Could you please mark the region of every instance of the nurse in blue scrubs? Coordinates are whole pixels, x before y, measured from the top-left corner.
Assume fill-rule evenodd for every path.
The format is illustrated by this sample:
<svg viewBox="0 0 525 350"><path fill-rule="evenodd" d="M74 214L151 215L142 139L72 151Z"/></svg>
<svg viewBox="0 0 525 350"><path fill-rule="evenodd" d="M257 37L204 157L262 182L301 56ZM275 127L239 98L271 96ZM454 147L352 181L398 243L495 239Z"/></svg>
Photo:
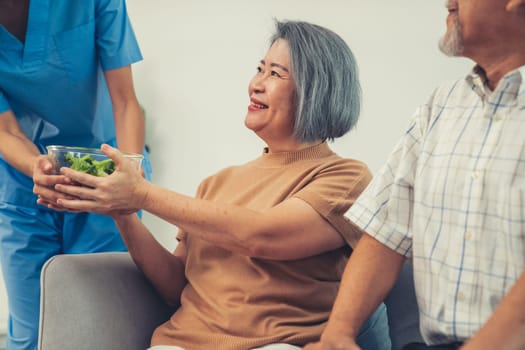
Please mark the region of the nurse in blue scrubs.
<svg viewBox="0 0 525 350"><path fill-rule="evenodd" d="M36 203L33 187L47 188L52 193L54 183L62 181L62 177L51 175L46 157L42 156L47 145L63 145L97 147L102 143L109 143L126 152L142 153L144 149L144 119L134 91L130 64L143 59L128 18L124 0L0 0L0 260L9 300L9 312L7 350L36 349L39 313L39 280L41 268L46 260L57 254L114 251L124 251L125 247L111 218L99 215L56 212ZM147 156L144 163L145 176L149 177L150 168Z"/></svg>

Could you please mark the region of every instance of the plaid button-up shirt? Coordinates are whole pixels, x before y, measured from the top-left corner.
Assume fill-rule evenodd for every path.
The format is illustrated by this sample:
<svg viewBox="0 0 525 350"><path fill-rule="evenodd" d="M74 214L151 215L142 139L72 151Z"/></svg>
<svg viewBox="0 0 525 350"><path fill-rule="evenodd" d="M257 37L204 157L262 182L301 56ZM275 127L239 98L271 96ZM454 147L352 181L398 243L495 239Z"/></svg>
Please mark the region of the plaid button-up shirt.
<svg viewBox="0 0 525 350"><path fill-rule="evenodd" d="M347 217L388 247L413 260L415 284L420 312L421 331L425 340L432 344L463 340L473 335L487 319L524 270L525 256L525 66L504 76L493 92L487 88L482 70L476 67L466 78L440 87L433 94L427 104L417 110L408 129L391 154L387 162L349 211Z"/></svg>

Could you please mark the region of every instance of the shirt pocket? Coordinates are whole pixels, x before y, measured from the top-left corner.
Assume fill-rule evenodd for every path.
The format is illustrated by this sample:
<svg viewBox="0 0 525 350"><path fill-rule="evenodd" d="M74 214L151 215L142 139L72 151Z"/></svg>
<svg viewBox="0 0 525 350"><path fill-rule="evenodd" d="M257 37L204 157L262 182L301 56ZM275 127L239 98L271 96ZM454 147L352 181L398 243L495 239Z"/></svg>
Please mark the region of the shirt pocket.
<svg viewBox="0 0 525 350"><path fill-rule="evenodd" d="M56 47L61 61L69 77L74 81L79 81L87 79L93 79L96 75L98 64L95 43L95 22L93 21L77 26L69 30L57 33L54 38Z"/></svg>

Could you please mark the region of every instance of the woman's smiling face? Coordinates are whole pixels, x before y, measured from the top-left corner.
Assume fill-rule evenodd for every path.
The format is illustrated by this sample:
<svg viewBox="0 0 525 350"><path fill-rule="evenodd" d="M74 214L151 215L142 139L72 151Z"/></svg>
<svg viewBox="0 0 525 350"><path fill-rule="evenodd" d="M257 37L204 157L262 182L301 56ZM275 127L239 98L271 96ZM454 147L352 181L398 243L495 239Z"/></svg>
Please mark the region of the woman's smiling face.
<svg viewBox="0 0 525 350"><path fill-rule="evenodd" d="M245 125L252 130L269 145L273 143L279 144L294 140L295 96L295 83L292 76L291 71L289 47L285 40L279 39L273 43L266 55L257 68L257 72L250 82L249 87L250 104L248 110L245 120Z"/></svg>

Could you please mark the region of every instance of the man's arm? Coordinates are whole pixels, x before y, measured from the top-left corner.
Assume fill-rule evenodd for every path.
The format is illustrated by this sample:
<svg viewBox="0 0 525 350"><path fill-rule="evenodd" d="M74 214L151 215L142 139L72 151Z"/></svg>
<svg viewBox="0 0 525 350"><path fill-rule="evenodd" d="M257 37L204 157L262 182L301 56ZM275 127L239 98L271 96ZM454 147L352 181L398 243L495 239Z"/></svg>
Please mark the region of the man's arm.
<svg viewBox="0 0 525 350"><path fill-rule="evenodd" d="M482 327L460 350L486 349L525 350L525 272L522 272L520 277L508 293L499 304L490 318Z"/></svg>
<svg viewBox="0 0 525 350"><path fill-rule="evenodd" d="M367 234L364 234L353 253L344 272L339 291L326 328L322 334L320 342L306 346L304 350L315 350L358 349L355 341L363 324L384 299L389 291L393 286L399 274L404 261L404 257L388 248Z"/></svg>
<svg viewBox="0 0 525 350"><path fill-rule="evenodd" d="M142 154L145 141L145 130L143 113L136 96L133 83L131 65L117 69L111 70L105 72L105 76L113 106L116 135L119 149L124 152Z"/></svg>

